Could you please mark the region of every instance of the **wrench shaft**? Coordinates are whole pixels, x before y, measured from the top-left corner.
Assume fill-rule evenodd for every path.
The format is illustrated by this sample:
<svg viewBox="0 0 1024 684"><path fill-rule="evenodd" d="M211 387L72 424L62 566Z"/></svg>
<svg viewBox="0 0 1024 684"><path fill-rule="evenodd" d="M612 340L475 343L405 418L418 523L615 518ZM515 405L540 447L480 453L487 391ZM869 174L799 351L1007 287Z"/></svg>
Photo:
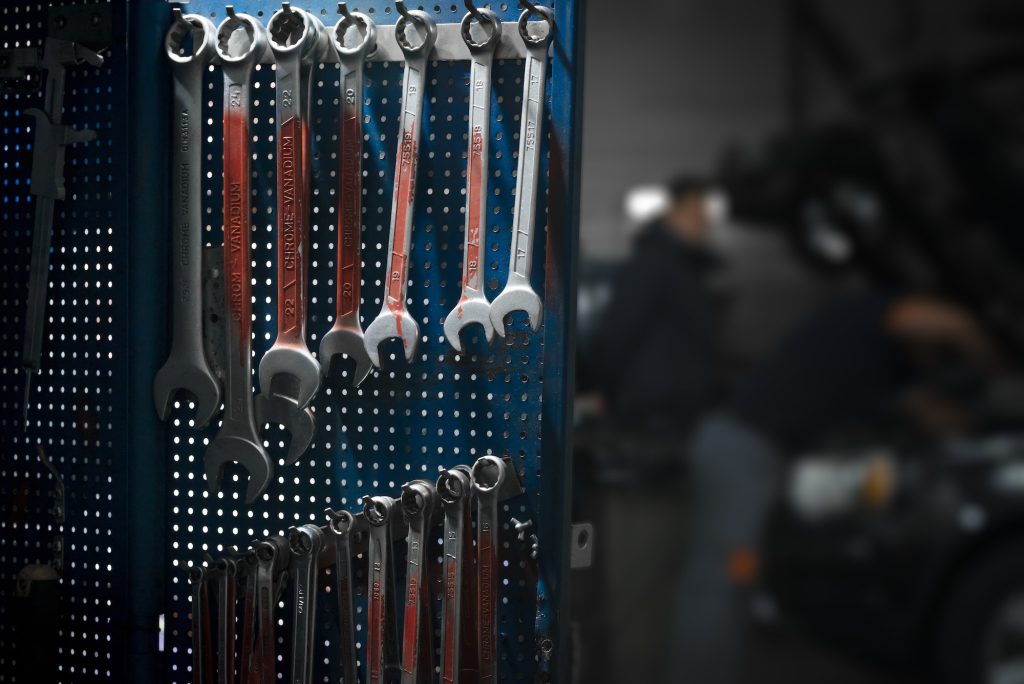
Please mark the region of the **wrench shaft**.
<svg viewBox="0 0 1024 684"><path fill-rule="evenodd" d="M337 307L337 323L343 326L360 329L359 308L361 289L361 222L362 194L361 173L362 137L363 64L365 57L361 55L354 59L342 58L342 119L340 127L341 172L337 254L338 270L336 303Z"/></svg>
<svg viewBox="0 0 1024 684"><path fill-rule="evenodd" d="M536 221L537 201L540 167L540 154L543 106L547 67L547 43L540 47L529 47L525 69L523 111L521 127L517 180L519 186L516 194L512 240L510 272L529 282L531 273L533 246L533 237Z"/></svg>

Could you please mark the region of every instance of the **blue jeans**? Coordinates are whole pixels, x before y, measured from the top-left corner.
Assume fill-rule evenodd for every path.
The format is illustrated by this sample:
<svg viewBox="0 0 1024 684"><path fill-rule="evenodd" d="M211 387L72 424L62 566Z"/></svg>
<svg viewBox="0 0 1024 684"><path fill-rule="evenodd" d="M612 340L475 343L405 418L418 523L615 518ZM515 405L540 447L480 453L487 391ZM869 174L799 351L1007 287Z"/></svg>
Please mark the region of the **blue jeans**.
<svg viewBox="0 0 1024 684"><path fill-rule="evenodd" d="M736 682L749 628L749 604L752 582L738 580L730 570L730 561L740 552L759 554L764 522L780 490L782 469L779 449L766 438L737 419L724 414L716 414L701 421L694 433L689 451L692 489L691 529L688 547L675 597L673 639L670 674L672 684L732 684Z"/></svg>

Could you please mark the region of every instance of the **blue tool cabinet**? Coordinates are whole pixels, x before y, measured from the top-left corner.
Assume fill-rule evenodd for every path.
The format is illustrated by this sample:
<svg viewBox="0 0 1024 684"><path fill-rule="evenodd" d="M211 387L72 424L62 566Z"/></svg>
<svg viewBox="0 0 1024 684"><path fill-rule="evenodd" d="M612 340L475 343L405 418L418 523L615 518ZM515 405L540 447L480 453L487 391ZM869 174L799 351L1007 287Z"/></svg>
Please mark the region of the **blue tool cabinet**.
<svg viewBox="0 0 1024 684"><path fill-rule="evenodd" d="M470 463L488 451L511 459L527 493L503 503L498 655L502 682L569 681L568 600L570 453L581 82L581 0L550 1L556 20L549 73L533 283L545 302L544 325L532 334L523 316L490 345L471 329L464 334L465 354L456 354L444 338L441 322L459 298L462 264L469 63L434 61L429 67L410 266L409 307L424 336L414 361L406 364L398 350L356 390L341 373L329 379L314 403L319 427L312 448L293 466L278 465L266 497L250 507L244 504L244 476L229 467L221 495L208 493L201 459L217 427L197 428L184 400L166 424L159 422L151 401L151 382L168 351L170 242L168 220L170 75L162 46L173 6L161 0L113 0L115 41L102 68L74 68L68 75L65 123L97 130L98 140L67 151L67 202L57 204L42 375L36 379L28 426L23 431L18 365L33 204L27 192L33 135L21 111L41 99L41 92L2 97L2 258L0 406L3 445L0 469L0 611L22 566L48 558L50 477L35 456L41 443L65 478L67 493L66 551L59 656L63 681L191 682L189 565L309 521L325 525L324 508L357 510L363 493L396 495L404 482L421 477L435 481L439 468ZM381 308L403 64L375 62L368 65L365 110L362 319L365 327ZM308 341L313 351L333 320L338 180L339 65L327 62L317 70L314 85L310 312ZM276 334L274 71L267 63L254 74L252 116L255 228L253 239L254 348L257 362ZM495 61L485 278L489 299L499 292L507 274L522 93L523 61L509 58ZM206 75L203 186L207 244L221 244L220 168L222 72L215 66ZM37 43L45 33L45 5L13 0L0 7L0 44ZM334 597L321 593L317 619L315 681L339 681ZM394 24L399 14L386 0L354 0L348 7L369 14L379 25ZM12 681L12 629L0 614L0 682ZM510 518L532 520L540 545L536 563L509 523ZM460 22L466 11L462 3L421 5L439 24ZM234 7L266 22L280 4L266 0L235 0ZM329 27L338 20L336 3L300 0L292 5L312 11ZM220 22L226 13L222 2L192 0L182 8ZM274 460L284 457L284 432L273 426L264 433ZM507 23L520 17L516 3L483 3ZM539 657L538 637L551 640L551 660ZM279 652L288 664L289 640L279 633ZM364 595L357 597L357 623L365 623Z"/></svg>

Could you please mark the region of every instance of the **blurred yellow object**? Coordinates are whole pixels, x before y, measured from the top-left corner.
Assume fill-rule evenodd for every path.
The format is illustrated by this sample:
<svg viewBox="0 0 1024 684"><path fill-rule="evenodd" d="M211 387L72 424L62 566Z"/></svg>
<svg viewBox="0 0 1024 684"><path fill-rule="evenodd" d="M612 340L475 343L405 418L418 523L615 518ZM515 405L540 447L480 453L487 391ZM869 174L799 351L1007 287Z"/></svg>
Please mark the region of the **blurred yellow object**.
<svg viewBox="0 0 1024 684"><path fill-rule="evenodd" d="M891 459L881 456L876 456L868 460L859 494L859 501L862 506L869 509L880 509L886 507L892 500L896 487L896 474L894 465Z"/></svg>

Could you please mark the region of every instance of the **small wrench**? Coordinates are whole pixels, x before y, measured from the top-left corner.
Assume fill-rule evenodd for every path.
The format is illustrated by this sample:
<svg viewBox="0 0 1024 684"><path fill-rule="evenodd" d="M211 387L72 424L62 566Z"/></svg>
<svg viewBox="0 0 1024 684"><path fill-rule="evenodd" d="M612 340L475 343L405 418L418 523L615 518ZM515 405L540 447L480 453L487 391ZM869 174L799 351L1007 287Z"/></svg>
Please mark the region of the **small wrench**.
<svg viewBox="0 0 1024 684"><path fill-rule="evenodd" d="M335 511L328 509L329 529L334 536L335 546L335 573L338 611L340 651L343 676L343 684L359 684L356 642L353 573L352 561L353 555L352 537L355 524L355 517L347 511Z"/></svg>
<svg viewBox="0 0 1024 684"><path fill-rule="evenodd" d="M462 36L472 55L470 79L469 126L469 143L467 159L467 186L462 291L459 302L444 320L445 335L456 352L463 351L459 332L468 325L476 323L482 325L488 344L493 340L494 329L489 316L490 305L486 296L481 275L481 260L485 255L490 127L491 77L494 54L501 38L501 23L491 9L477 9L480 29L487 32L483 42L477 43L471 35L473 13L467 13L461 24Z"/></svg>
<svg viewBox="0 0 1024 684"><path fill-rule="evenodd" d="M431 561L427 552L429 537L437 506L437 493L433 484L424 480L417 480L403 485L401 499L402 510L408 529L406 538L407 548L407 571L403 631L402 684L419 684L429 682L434 671L431 638L433 623L430 610L431 602L429 565Z"/></svg>
<svg viewBox="0 0 1024 684"><path fill-rule="evenodd" d="M340 174L337 249L336 317L333 327L322 338L319 351L322 371L326 377L336 357L346 355L355 362L351 385L358 387L372 370L373 365L367 352L359 315L361 287L361 250L363 106L364 68L366 59L376 48L376 26L365 13L346 13L334 28L334 44L341 66L340 84L342 106L340 132ZM345 40L348 30L353 27L360 32L361 40L358 45L348 47ZM340 6L347 12L343 2Z"/></svg>
<svg viewBox="0 0 1024 684"><path fill-rule="evenodd" d="M192 566L189 570L189 578L192 585L192 626L193 678L194 684L211 684L213 672L212 655L212 646L209 640L210 636L210 626L207 581L207 570L201 566Z"/></svg>
<svg viewBox="0 0 1024 684"><path fill-rule="evenodd" d="M548 47L554 32L554 19L550 9L542 6L531 6L519 17L518 30L527 50L525 67L523 105L519 149L517 180L508 277L504 289L491 304L490 320L500 337L505 337L505 316L518 310L528 314L531 329L536 333L542 321L543 304L531 285L533 234L536 222L543 116L547 69ZM529 31L529 19L535 12L549 25L543 35L535 38Z"/></svg>
<svg viewBox="0 0 1024 684"><path fill-rule="evenodd" d="M236 563L239 576L245 576L245 585L243 597L243 615L241 623L241 636L239 670L239 684L250 684L254 656L253 652L255 633L255 612L257 581L257 561L255 552L251 550L247 553L239 554Z"/></svg>
<svg viewBox="0 0 1024 684"><path fill-rule="evenodd" d="M210 20L198 14L183 15L180 9L174 8L174 22L166 35L165 50L172 67L174 108L172 114L172 212L173 232L172 255L172 342L169 357L155 377L153 389L156 409L162 420L169 419L176 392L180 389L190 393L196 401L196 423L201 426L208 424L221 405L221 387L207 360L203 345L202 260L201 162L202 96L203 75L215 52L216 29ZM191 34L193 49L190 54L180 54L185 37Z"/></svg>
<svg viewBox="0 0 1024 684"><path fill-rule="evenodd" d="M367 497L363 498L365 517L369 525L368 554L368 580L369 590L367 649L368 684L383 684L392 680L391 674L394 668L397 627L392 594L394 590L394 570L390 557L393 543L392 526L394 522L396 505L394 499L384 496Z"/></svg>
<svg viewBox="0 0 1024 684"><path fill-rule="evenodd" d="M250 257L250 159L249 108L251 73L267 49L267 37L262 25L251 16L236 12L229 7L227 17L218 28L218 52L223 63L224 81L224 267L227 335L225 412L221 428L205 454L205 469L209 488L214 495L220 492L224 466L229 462L239 462L248 472L246 503L252 504L263 495L272 477L272 464L256 429L253 411L251 359L252 323Z"/></svg>
<svg viewBox="0 0 1024 684"><path fill-rule="evenodd" d="M319 527L309 524L291 530L289 539L291 548L294 580L292 667L291 684L311 684L313 675L313 656L319 555L323 544L323 538Z"/></svg>
<svg viewBox="0 0 1024 684"><path fill-rule="evenodd" d="M373 365L380 368L379 345L386 340L397 337L402 339L406 360L411 361L415 354L419 339L419 327L407 310L408 262L412 234L416 180L427 69L430 55L437 37L437 26L429 15L419 10L405 10L404 3L398 3L402 16L396 24L395 35L405 56L404 90L400 129L400 140L397 154L388 253L387 282L383 306L377 317L368 327L364 336L366 350ZM414 46L409 40L408 33L409 28L423 41Z"/></svg>
<svg viewBox="0 0 1024 684"><path fill-rule="evenodd" d="M462 596L468 597L467 606L474 595L464 587L464 563L471 548L467 541L469 526L468 506L471 496L471 479L463 470L456 468L443 471L438 480L436 490L441 501L443 510L443 571L442 618L441 681L445 684L459 684L462 665Z"/></svg>
<svg viewBox="0 0 1024 684"><path fill-rule="evenodd" d="M477 531L477 566L479 657L480 683L497 683L497 612L496 608L498 579L498 495L505 478L505 462L492 455L485 455L476 461L473 467L473 488L478 504Z"/></svg>
<svg viewBox="0 0 1024 684"><path fill-rule="evenodd" d="M261 392L256 398L257 422L262 425L271 422L286 425L291 434L286 464L294 463L308 449L315 432L315 418L307 406L319 389L321 369L306 345L309 244L309 111L311 96L311 64L318 63L326 46L320 22L306 11L293 9L287 1L271 18L268 24L269 43L276 62L276 84L278 247L277 259L278 333L274 344L264 355L259 366Z"/></svg>
<svg viewBox="0 0 1024 684"><path fill-rule="evenodd" d="M235 561L229 558L222 558L215 563L218 575L218 645L219 661L217 675L218 684L232 684L234 677L235 652L236 600L236 579L237 567Z"/></svg>
<svg viewBox="0 0 1024 684"><path fill-rule="evenodd" d="M274 610L278 600L275 580L286 567L290 559L290 549L286 540L280 537L273 537L269 540L254 542L253 546L257 556L256 607L258 630L255 656L252 669L253 681L262 684L276 684L276 662Z"/></svg>

